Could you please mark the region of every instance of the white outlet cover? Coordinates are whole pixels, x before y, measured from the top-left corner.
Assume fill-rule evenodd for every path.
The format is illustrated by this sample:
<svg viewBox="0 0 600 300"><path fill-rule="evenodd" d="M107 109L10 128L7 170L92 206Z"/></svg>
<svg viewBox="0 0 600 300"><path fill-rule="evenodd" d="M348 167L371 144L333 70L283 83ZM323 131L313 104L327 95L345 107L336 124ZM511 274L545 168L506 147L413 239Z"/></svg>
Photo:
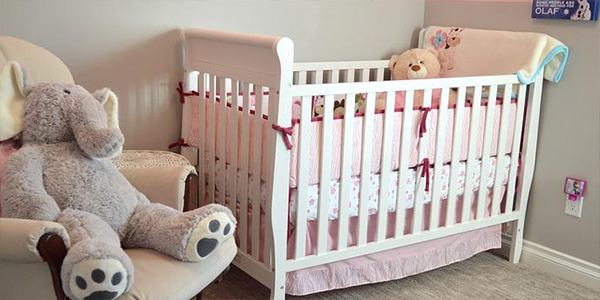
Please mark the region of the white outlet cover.
<svg viewBox="0 0 600 300"><path fill-rule="evenodd" d="M583 201L584 197L579 197L574 201L569 199L569 195L566 196L565 205L565 214L579 218L581 218L582 208Z"/></svg>

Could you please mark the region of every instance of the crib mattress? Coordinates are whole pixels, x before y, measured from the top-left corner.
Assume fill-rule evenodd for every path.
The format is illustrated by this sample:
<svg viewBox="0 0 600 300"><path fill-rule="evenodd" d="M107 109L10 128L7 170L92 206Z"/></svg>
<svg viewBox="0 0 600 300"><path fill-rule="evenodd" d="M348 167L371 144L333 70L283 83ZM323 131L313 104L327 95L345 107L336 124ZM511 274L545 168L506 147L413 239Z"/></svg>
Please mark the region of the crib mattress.
<svg viewBox="0 0 600 300"><path fill-rule="evenodd" d="M312 120L310 126L309 169L308 176L309 186L320 182L320 173L322 137L322 121ZM344 126L342 118L335 118L332 125L331 180L337 180L341 179L341 164ZM367 134L373 140L371 173L380 173L383 141L383 113L375 113L373 131ZM363 122L364 117L357 116L354 120L352 159L352 175L358 177L361 173L361 158L362 150ZM424 112L414 110L412 119L409 165L413 167L420 163L419 158L419 129ZM290 153L290 171L289 186L294 189L297 185L299 157L299 126L297 122L293 127L293 133L290 138L292 145ZM399 156L403 111L395 111L393 115L392 158L392 168L396 170L399 166ZM437 136L438 108L434 108L429 113L426 119L426 127L429 137L426 157L433 163ZM491 155L496 156L499 150L502 154L510 154L512 143L508 142L505 148L498 149L498 141L502 108L500 104L496 104L493 121L494 125L492 132ZM250 157L249 165L254 166L254 144L258 137L252 124L249 129L249 149L241 149L241 134L238 134L238 168L240 168L244 157ZM481 107L479 117L476 153L476 157L480 158L482 154L487 108L487 104ZM510 103L507 141L513 141L516 111L516 103ZM453 130L447 130L445 135L444 162L449 162L451 158L453 135ZM460 160L466 160L468 152L469 137L466 133L462 135L460 151ZM261 149L261 180L266 180L268 158L265 147ZM470 132L471 114L471 107L464 108L463 119L463 133ZM445 128L454 128L455 109L451 107L448 111L447 124ZM232 139L226 136L226 158L227 163L231 162ZM198 145L198 129L190 131L188 143L192 145ZM267 126L264 117L261 136L262 145L266 145L267 130L273 130ZM230 133L232 125L232 109L228 107L227 112L226 132ZM215 112L216 125L215 132L219 133L221 111L218 107ZM242 112L237 111L238 123L238 132L242 133ZM206 118L203 128L206 135L210 127ZM216 134L216 144L219 145L222 137ZM199 115L199 108L195 107L191 110ZM250 114L250 121L254 122L255 114ZM194 105L198 106L200 102L194 101ZM208 101L203 102L208 106Z"/></svg>
<svg viewBox="0 0 600 300"><path fill-rule="evenodd" d="M419 176L417 169L413 168L408 170L405 206L409 210L414 204L416 186L421 190L425 190L425 179ZM338 219L340 192L340 180L331 180L327 188L328 210L328 220ZM368 214L373 215L378 213L380 182L380 174L371 174L369 180ZM307 220L318 220L318 202L320 190L319 184L309 186L307 191L306 210ZM358 216L358 206L360 194L360 176L353 176L350 184L351 192L348 204L350 217ZM390 173L389 184L390 189L387 194L387 212L395 212L399 172L395 171ZM295 224L298 207L298 189L292 189L289 201L290 224ZM447 199L449 186L450 172L450 165L444 165L441 174L441 199ZM460 162L458 166L458 185L457 196L462 196L465 190L466 170L466 162ZM496 170L497 159L493 156L490 160L490 166L485 176L487 189L493 187ZM474 169L474 179L471 189L475 192L479 190L481 175L481 161L477 159ZM502 162L502 178L503 186L508 180L508 175L510 168L510 155L504 155ZM266 184L261 181L261 208L263 211L266 203ZM229 203L233 187L226 182L225 202ZM424 203L430 203L432 190L424 191ZM430 179L430 186L433 187L434 168L432 168L429 175ZM215 173L215 178L219 178L220 170L219 164L216 164ZM241 172L238 171L236 186L240 187ZM253 175L249 177L250 187L255 180ZM220 192L215 184L216 197L219 198ZM226 165L226 174L229 174L229 165ZM237 194L238 200L241 195Z"/></svg>

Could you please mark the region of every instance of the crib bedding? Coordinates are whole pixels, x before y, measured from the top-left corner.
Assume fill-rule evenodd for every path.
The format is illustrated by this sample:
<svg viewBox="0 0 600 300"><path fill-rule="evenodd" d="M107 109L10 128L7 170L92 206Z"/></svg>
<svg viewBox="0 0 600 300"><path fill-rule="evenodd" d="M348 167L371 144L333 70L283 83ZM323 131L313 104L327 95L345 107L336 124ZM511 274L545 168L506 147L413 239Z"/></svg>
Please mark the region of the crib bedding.
<svg viewBox="0 0 600 300"><path fill-rule="evenodd" d="M320 180L320 157L322 137L322 121L312 121L310 127L309 168L308 180L310 185L317 184ZM339 180L341 176L341 163L344 125L341 117L333 120L332 128L331 175L331 180ZM373 131L368 134L373 141L371 173L379 173L381 165L381 158L383 142L383 124L384 118L382 113L375 113ZM249 165L253 167L254 155L254 144L258 138L254 126L254 114L249 115L252 126L248 127L249 137L249 148L242 149L242 112L237 111L238 123L238 168L241 168L243 157L249 157ZM363 127L363 117L357 116L354 121L352 148L352 176L359 176L361 172L361 162ZM292 145L290 153L290 175L289 182L290 188L295 188L297 184L299 157L300 126L295 124L290 138ZM413 167L419 164L419 131L424 112L414 109L411 132L410 153L409 166ZM403 111L395 111L393 115L392 160L392 168L396 170L399 166L399 154ZM427 157L433 164L437 134L438 109L433 108L427 115L426 122L426 129L429 136ZM500 104L496 103L493 121L494 125L492 133L491 155L495 157L498 153L498 141L502 108ZM487 104L481 106L478 125L476 157L481 158L483 146L487 108ZM516 102L510 104L507 140L512 141L514 133L516 110ZM444 162L449 162L451 158L453 135L453 130L447 130L445 135ZM470 129L472 107L468 106L464 108L463 119L463 132L468 133ZM267 180L267 150L263 146L261 152L261 180ZM460 160L466 160L468 152L469 136L465 133L461 140ZM449 108L446 128L453 128L456 113L454 108ZM263 118L262 131L260 137L262 145L266 145L267 130L274 130L267 127L267 122ZM226 154L227 163L231 162L232 139L226 138ZM219 126L221 114L221 110L218 106L215 111L216 125L215 132L220 132ZM227 132L231 132L232 122L231 116L232 108L227 107ZM512 143L508 142L505 149L500 149L501 154L510 154ZM208 135L210 120L206 119L203 127ZM190 137L198 140L198 134L191 131ZM216 134L216 145L220 144L220 135ZM250 169L251 175L254 170Z"/></svg>
<svg viewBox="0 0 600 300"><path fill-rule="evenodd" d="M416 185L423 191L425 178L418 176L418 169L409 169L406 188L405 208L411 209L414 204ZM340 191L340 181L332 180L328 186L328 220L334 220L338 218ZM380 178L380 174L371 174L369 180L368 214L372 215L378 212ZM308 221L318 219L318 202L320 190L319 184L308 186L308 198L304 200L307 204L306 212ZM358 216L358 210L360 182L360 176L351 177L350 190L349 213L351 217ZM398 186L398 171L393 171L390 175L389 183L390 189L387 194L387 212L394 212L396 208L396 198ZM291 189L289 203L290 223L295 224L298 206L298 189ZM450 165L444 165L441 174L441 199L447 199L450 173ZM462 196L465 190L466 162L460 162L458 166L458 183L457 196ZM491 188L494 183L497 159L493 157L490 162L487 175L483 178L487 178L486 187ZM476 193L479 189L481 177L481 161L477 159L474 169L474 177L472 191ZM504 155L502 162L502 185L506 184L508 180L508 173L510 169L510 155ZM266 183L261 181L261 210L266 206ZM231 196L229 191L234 190L231 182L226 182L225 189L225 202L229 203ZM429 203L431 199L432 189L424 193L424 203ZM221 170L219 164L215 165L215 178L219 178ZM431 186L435 185L433 181L434 174L433 167L429 174ZM238 169L236 185L240 187L241 173ZM252 174L249 178L249 187L256 181ZM218 199L221 193L215 184L215 194ZM230 166L226 164L226 174L229 174ZM237 199L241 198L238 193Z"/></svg>

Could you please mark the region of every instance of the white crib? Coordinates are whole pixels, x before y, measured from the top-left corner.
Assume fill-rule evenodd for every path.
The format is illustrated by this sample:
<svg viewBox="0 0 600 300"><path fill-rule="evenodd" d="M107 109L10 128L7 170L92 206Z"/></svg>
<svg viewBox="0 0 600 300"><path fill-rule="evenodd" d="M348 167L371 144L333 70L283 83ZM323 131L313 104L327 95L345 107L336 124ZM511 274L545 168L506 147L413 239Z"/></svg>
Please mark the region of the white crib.
<svg viewBox="0 0 600 300"><path fill-rule="evenodd" d="M404 246L508 222L513 222L510 261L517 263L521 254L526 208L534 170L542 88L542 71L530 85L521 84L516 75L507 75L399 81L385 80L388 61L294 63L294 43L288 38L273 37L194 29L184 31L186 90L209 95L207 100L202 97L189 97L185 104L183 122L188 124L190 115L186 113L194 101L200 101L200 129L198 133L199 148L183 148L182 153L198 166L201 181L199 195L207 195L208 201L221 203L238 212L237 240L240 246L234 264L271 289L271 299L283 299L285 295L285 273L292 271ZM426 132L420 140L418 162L428 158L433 160L433 176L428 226L422 226L425 219L423 183L418 184L413 209L411 232L405 235L405 194L397 192L395 220L389 220L384 201L379 201L377 213L377 233L374 241L367 241L367 192L361 192L358 211L358 242L351 246L347 245L349 214L346 204L352 169L352 123L361 117L364 138L374 129L376 93L386 93L388 101L383 116L383 143L381 147L380 200L390 188L388 177L396 170L399 177L397 191L404 191L409 169L410 124L421 112L408 109L403 110L399 149L392 149L394 97L396 91L406 91L405 107L412 107L414 91L424 90L424 107L430 106L433 88L442 90L435 137ZM352 100L357 93L367 94L364 117L353 114L354 101L347 101L343 122L343 142L341 160L338 248L327 249L328 204L326 189L321 188L318 205L318 243L315 255L305 255L306 199L308 184L312 96L325 96L321 135L319 182L323 188L330 182L334 95L345 95ZM487 199L479 199L467 188L464 192L461 218L457 218L458 168L462 139L468 139L468 155L466 159L466 187L473 185L473 174L476 163L476 135L483 134L480 174L492 167L492 122L486 122L482 133L477 132L480 112L486 99L502 99L499 105L488 105L486 117L491 121L495 108L507 112L511 103L516 106L516 115L509 125L509 113L502 113L496 145L510 149L510 156L497 155L496 174L491 191L491 212L485 213ZM288 210L290 166L290 152L285 143L286 134L271 127L286 128L291 127L292 99L301 99L297 172L297 187L298 199L295 223L297 233L293 259L287 257ZM451 148L449 184L445 222L441 223L440 181L445 147ZM363 138L361 148L361 174L369 174L372 167L372 140ZM249 181L249 174L263 174L267 200L264 206L264 226L255 221L261 219L260 200L261 180ZM463 130L466 93L472 91L470 131ZM262 118L254 118L249 105L252 91L256 91L255 115L267 115L265 131ZM458 89L458 103L452 111L447 106L450 89ZM507 183L503 184L500 169L502 159L510 159ZM241 118L216 118L217 112L223 117L231 107L239 107ZM433 157L427 157L427 139L437 139ZM368 176L360 176L360 191L369 190ZM228 92L243 97L232 97L231 104L217 99ZM385 229L390 221L394 221L396 231L389 237ZM392 170L392 153L399 153L399 167ZM215 196L219 191L225 191L227 185L230 199ZM452 131L453 137L449 145L445 145L445 134ZM454 118L453 128L444 127L449 116ZM489 89L489 98L482 99L483 88ZM227 156L226 151L231 152L229 161L214 158ZM249 140L250 128L254 128L254 142ZM477 208L473 218L468 210L472 206ZM509 140L509 126L514 126L514 133ZM481 179L479 191L488 189ZM269 92L268 103L263 95L259 91ZM506 190L505 202L501 191L504 186ZM266 152L261 163L263 148Z"/></svg>

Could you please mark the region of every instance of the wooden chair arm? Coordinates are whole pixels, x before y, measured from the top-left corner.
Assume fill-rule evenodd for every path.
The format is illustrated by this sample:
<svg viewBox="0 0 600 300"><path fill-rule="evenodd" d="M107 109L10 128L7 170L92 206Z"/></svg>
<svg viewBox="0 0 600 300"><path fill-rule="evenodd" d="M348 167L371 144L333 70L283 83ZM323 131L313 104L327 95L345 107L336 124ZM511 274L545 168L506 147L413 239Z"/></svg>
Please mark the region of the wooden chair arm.
<svg viewBox="0 0 600 300"><path fill-rule="evenodd" d="M37 245L37 249L40 255L49 267L56 297L59 300L65 300L67 299L62 289L61 274L61 270L62 264L67 253L67 248L62 237L55 233L47 233L40 238Z"/></svg>
<svg viewBox="0 0 600 300"><path fill-rule="evenodd" d="M185 183L184 204L183 211L187 211L192 210L198 208L200 203L198 195L199 187L199 178L197 174L191 173L187 176Z"/></svg>

